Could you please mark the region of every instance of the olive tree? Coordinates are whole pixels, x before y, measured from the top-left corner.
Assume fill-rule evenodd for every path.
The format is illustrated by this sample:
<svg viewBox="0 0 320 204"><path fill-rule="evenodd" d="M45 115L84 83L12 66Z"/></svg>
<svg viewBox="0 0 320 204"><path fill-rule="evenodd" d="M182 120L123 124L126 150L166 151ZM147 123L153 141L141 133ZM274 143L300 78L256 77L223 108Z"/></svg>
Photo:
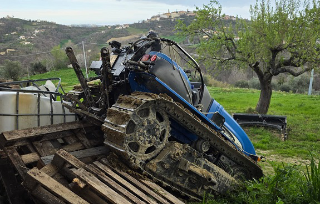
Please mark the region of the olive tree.
<svg viewBox="0 0 320 204"><path fill-rule="evenodd" d="M188 26L181 22L176 26L181 34L195 36L203 36L197 50L199 54L207 64L214 65L219 65L223 64L231 67L236 65L242 68L250 67L255 73L259 80L261 88L260 97L255 110L262 115L268 112L272 94L272 89L271 84L273 77L283 73L287 73L293 76L298 76L313 69L318 67L320 62L319 51L319 13L320 5L319 1L306 1L302 3L297 0L275 0L273 5L269 0L257 0L255 4L251 6L250 10L251 16L251 20L240 19L225 21L225 15L221 13L222 7L217 1L210 1L209 5L204 5L203 8L197 8L196 14L196 19Z"/></svg>
<svg viewBox="0 0 320 204"><path fill-rule="evenodd" d="M16 61L6 60L4 61L4 65L0 70L0 78L2 77L6 79L10 79L16 81L20 79L20 78L24 73L24 71L22 70L20 62Z"/></svg>

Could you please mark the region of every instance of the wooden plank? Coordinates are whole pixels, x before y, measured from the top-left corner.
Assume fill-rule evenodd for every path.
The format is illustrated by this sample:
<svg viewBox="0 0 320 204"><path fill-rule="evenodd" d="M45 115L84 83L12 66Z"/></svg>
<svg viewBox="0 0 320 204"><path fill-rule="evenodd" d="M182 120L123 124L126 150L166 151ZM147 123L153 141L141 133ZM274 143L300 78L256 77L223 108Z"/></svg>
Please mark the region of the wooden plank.
<svg viewBox="0 0 320 204"><path fill-rule="evenodd" d="M62 149L59 149L55 154L51 163L59 168L63 168L66 163L67 163L73 166L73 167L80 168L85 166L85 163L84 163L79 160L74 156Z"/></svg>
<svg viewBox="0 0 320 204"><path fill-rule="evenodd" d="M115 172L123 177L127 180L131 182L132 184L138 188L143 192L148 195L153 197L157 202L161 203L165 203L169 204L169 202L156 193L139 181L128 174L127 173L115 170ZM107 161L104 157L101 161L106 164L107 164Z"/></svg>
<svg viewBox="0 0 320 204"><path fill-rule="evenodd" d="M22 161L26 164L31 164L29 163L37 162L40 158L41 157L37 154L39 153L33 152L28 154L22 155L21 156Z"/></svg>
<svg viewBox="0 0 320 204"><path fill-rule="evenodd" d="M105 165L104 165L98 161L95 161L94 164L96 166L100 169L107 175L115 180L119 183L120 183L127 188L132 192L134 192L138 197L142 199L148 203L152 203L153 204L157 203L157 202L153 200L134 186L129 182L121 177L113 171L108 167Z"/></svg>
<svg viewBox="0 0 320 204"><path fill-rule="evenodd" d="M88 204L88 202L83 199L61 184L43 172L36 168L34 168L27 172L24 183L24 186L31 191L39 184L50 191L52 193L60 199L61 199L65 202L71 203Z"/></svg>
<svg viewBox="0 0 320 204"><path fill-rule="evenodd" d="M44 156L52 155L53 154L57 151L54 147L50 141L46 141L40 142L36 141L38 142L33 142L34 145L37 151L40 155L41 156L43 157Z"/></svg>
<svg viewBox="0 0 320 204"><path fill-rule="evenodd" d="M61 147L61 149L63 149L68 152L70 152L78 150L84 149L84 145L82 143L78 142L75 143L66 145Z"/></svg>
<svg viewBox="0 0 320 204"><path fill-rule="evenodd" d="M158 185L150 181L146 180L142 180L143 183L151 188L159 194L163 196L163 197L167 199L171 202L175 204L184 204L184 202L183 202L164 189Z"/></svg>
<svg viewBox="0 0 320 204"><path fill-rule="evenodd" d="M97 156L102 155L106 155L108 152L109 151L106 146L99 146L101 147L97 147L81 150L80 150L68 153L70 154L76 159L81 159L87 157ZM60 150L54 155L51 155L43 157L41 157L41 161L42 160L44 164L48 164L51 162L55 162L57 161L53 161L55 156L59 157L65 160L69 160L70 159L68 155L68 158L64 158L65 154L64 152L62 155L60 155L62 151ZM69 161L75 161L73 158ZM82 167L75 166L74 167L80 168ZM64 149L63 151L66 152ZM57 154L58 152L58 156Z"/></svg>
<svg viewBox="0 0 320 204"><path fill-rule="evenodd" d="M24 178L26 174L29 169L28 169L23 161L20 156L15 147L5 147L4 149L15 168L21 177Z"/></svg>
<svg viewBox="0 0 320 204"><path fill-rule="evenodd" d="M47 165L40 169L41 171L47 174L47 175L52 177L53 176L57 173L58 173L59 169L58 167L50 163L50 164Z"/></svg>
<svg viewBox="0 0 320 204"><path fill-rule="evenodd" d="M51 193L50 192L39 185L37 186L36 186L34 190L31 191L31 194L38 200L43 203L50 204L63 204L67 203L63 201Z"/></svg>
<svg viewBox="0 0 320 204"><path fill-rule="evenodd" d="M41 135L52 133L60 132L68 130L76 129L81 128L92 126L91 124L87 123L83 123L79 121L75 121L75 122L64 123L38 127L34 128L30 128L21 130L16 130L5 132L3 132L0 136L0 143L2 146L6 146L10 145L10 143L14 142L28 138L32 138Z"/></svg>
<svg viewBox="0 0 320 204"><path fill-rule="evenodd" d="M109 177L103 172L96 167L96 166L90 164L85 166L85 169L91 173L92 173L97 177L104 183L106 184L114 190L121 195L125 197L129 200L134 203L141 204L145 203L145 202L136 197L136 196L129 191L124 187L118 184L114 178L113 177Z"/></svg>
<svg viewBox="0 0 320 204"><path fill-rule="evenodd" d="M92 188L96 190L99 194L107 199L108 199L109 202L117 204L127 204L131 203L123 197L107 186L92 174L86 171L85 169L81 168L74 171L74 172L77 176L78 177L86 183Z"/></svg>
<svg viewBox="0 0 320 204"><path fill-rule="evenodd" d="M91 203L98 204L108 204L107 200L106 200L102 198L90 189L90 187L88 187L80 188L77 184L73 183L72 182L71 187L72 191L79 195L86 200ZM73 184L75 185L72 185Z"/></svg>
<svg viewBox="0 0 320 204"><path fill-rule="evenodd" d="M68 144L72 144L78 142L78 139L72 131L72 136L63 137L63 140Z"/></svg>
<svg viewBox="0 0 320 204"><path fill-rule="evenodd" d="M83 130L79 131L77 131L76 136L85 147L88 148L92 147L91 143L90 142L87 138L83 132Z"/></svg>
<svg viewBox="0 0 320 204"><path fill-rule="evenodd" d="M51 140L53 140L66 137L72 136L75 134L71 131L73 130L63 130L65 131L58 132L48 133L44 135L36 136L36 140L40 142Z"/></svg>
<svg viewBox="0 0 320 204"><path fill-rule="evenodd" d="M38 142L46 141L56 139L67 137L73 134L71 131L63 131L65 132L49 133L51 134L40 135L33 137L29 142L28 138L23 139L14 141L9 141L5 144L0 144L0 147L9 146L22 146L27 145L30 149L31 151L32 147L30 144L31 144L32 140L36 140ZM2 135L0 133L0 140ZM32 152L34 152L33 150Z"/></svg>
<svg viewBox="0 0 320 204"><path fill-rule="evenodd" d="M28 203L28 199L29 201L30 199L27 198L28 195L26 190L22 187L20 182L18 182L16 176L16 172L12 167L9 162L8 159L0 159L0 182L1 180L0 185L3 185L5 189L8 201L12 204L21 204Z"/></svg>

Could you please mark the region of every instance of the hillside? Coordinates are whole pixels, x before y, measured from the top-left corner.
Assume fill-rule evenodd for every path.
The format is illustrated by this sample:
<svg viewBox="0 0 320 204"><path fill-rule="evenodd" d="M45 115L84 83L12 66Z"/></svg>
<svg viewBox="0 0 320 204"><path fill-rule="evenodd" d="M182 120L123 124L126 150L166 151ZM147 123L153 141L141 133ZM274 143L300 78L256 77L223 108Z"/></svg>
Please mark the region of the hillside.
<svg viewBox="0 0 320 204"><path fill-rule="evenodd" d="M150 20L127 25L99 26L70 26L60 25L53 22L29 20L24 20L10 17L0 18L0 66L3 65L4 60L7 59L21 62L21 63L25 69L32 63L43 61L50 67L50 54L53 48L59 45L62 51L66 45L70 45L81 52L83 40L88 51L89 59L93 58L97 58L97 54L101 47L105 46L108 40L113 39L118 39L122 37L133 36L136 38L146 34L150 30L154 30L162 36L170 36L174 35L174 28L178 18L163 18L155 20ZM180 17L190 22L195 17L186 15ZM125 39L123 43L128 43Z"/></svg>

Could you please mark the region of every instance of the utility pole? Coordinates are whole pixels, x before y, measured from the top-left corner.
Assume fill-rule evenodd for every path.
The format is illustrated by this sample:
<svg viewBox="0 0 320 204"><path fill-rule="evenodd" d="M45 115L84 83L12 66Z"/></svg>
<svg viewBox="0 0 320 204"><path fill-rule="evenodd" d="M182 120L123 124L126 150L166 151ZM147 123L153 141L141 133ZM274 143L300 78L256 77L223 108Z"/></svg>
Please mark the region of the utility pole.
<svg viewBox="0 0 320 204"><path fill-rule="evenodd" d="M314 69L312 69L311 74L309 88L308 95L311 95L312 93L312 85L313 81Z"/></svg>
<svg viewBox="0 0 320 204"><path fill-rule="evenodd" d="M86 60L86 56L84 46L84 41L82 41L83 53L85 66L86 72L86 76L88 80L88 72Z"/></svg>

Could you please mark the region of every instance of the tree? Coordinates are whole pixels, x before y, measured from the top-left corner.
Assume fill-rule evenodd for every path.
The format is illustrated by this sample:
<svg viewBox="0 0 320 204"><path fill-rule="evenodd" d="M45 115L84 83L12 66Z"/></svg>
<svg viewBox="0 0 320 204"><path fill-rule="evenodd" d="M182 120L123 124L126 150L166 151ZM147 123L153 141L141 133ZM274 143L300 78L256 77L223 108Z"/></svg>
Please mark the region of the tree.
<svg viewBox="0 0 320 204"><path fill-rule="evenodd" d="M62 49L61 49L60 45L56 45L58 46L54 46L52 50L51 49L51 53L54 59L54 63L55 69L61 69L67 67L68 61L67 55L66 55L64 50Z"/></svg>
<svg viewBox="0 0 320 204"><path fill-rule="evenodd" d="M251 20L237 18L233 23L229 21L225 21L226 16L221 13L222 8L217 1L212 0L209 5L204 5L203 8L197 8L195 21L188 26L181 22L176 26L181 34L195 36L206 36L201 41L197 49L201 57L206 63L211 65L215 64L234 65L236 64L242 68L250 67L256 74L259 80L261 88L260 97L255 110L262 115L268 112L272 94L271 84L273 77L283 73L287 73L293 76L298 76L319 66L319 17L320 3L315 1L305 1L303 5L298 0L275 0L273 8L270 1L259 0L250 8Z"/></svg>
<svg viewBox="0 0 320 204"><path fill-rule="evenodd" d="M31 66L31 70L32 74L39 74L46 73L47 71L47 69L45 65L44 65L40 62L35 62L37 63L32 63Z"/></svg>
<svg viewBox="0 0 320 204"><path fill-rule="evenodd" d="M16 61L5 60L4 65L1 69L0 72L2 76L6 79L11 79L15 81L19 80L19 79L23 74L23 73L20 62Z"/></svg>

